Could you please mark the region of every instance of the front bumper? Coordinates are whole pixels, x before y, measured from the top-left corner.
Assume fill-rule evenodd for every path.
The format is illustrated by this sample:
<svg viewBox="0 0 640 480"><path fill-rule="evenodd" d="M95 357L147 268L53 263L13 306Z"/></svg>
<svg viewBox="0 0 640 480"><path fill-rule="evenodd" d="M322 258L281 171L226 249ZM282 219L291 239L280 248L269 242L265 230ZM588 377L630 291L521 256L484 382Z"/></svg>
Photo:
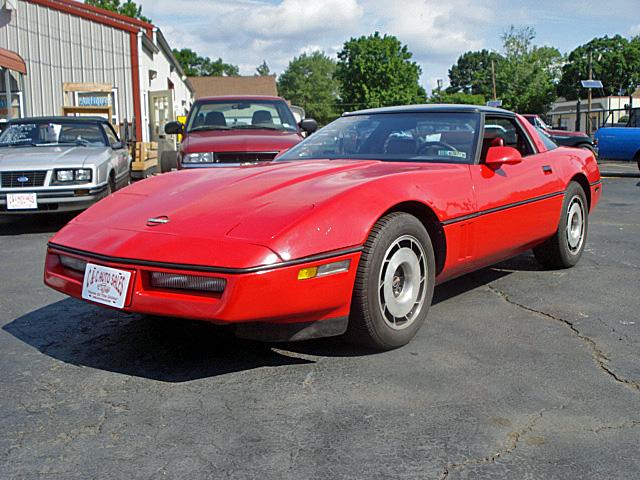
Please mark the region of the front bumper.
<svg viewBox="0 0 640 480"><path fill-rule="evenodd" d="M132 273L123 311L203 320L221 324L284 324L317 322L347 317L361 249L353 249L322 256L322 258L288 262L282 266L238 270L230 273L228 269L219 269L189 266L168 268L147 262L143 265L116 259L105 261L103 257L97 258L84 252L75 252L67 248L50 245L47 251L44 275L44 284L73 297L82 298L83 273L65 268L60 261L60 255L69 256L100 265L126 270ZM222 293L166 289L153 287L149 278L152 271L216 277L226 279L226 287ZM350 268L346 271L312 279L298 280L298 272L302 269L342 260L350 260Z"/></svg>
<svg viewBox="0 0 640 480"><path fill-rule="evenodd" d="M28 214L52 212L63 212L84 210L103 198L107 196L107 184L89 188L67 188L63 189L31 190L25 188L24 190L8 190L0 192L0 214L6 214L23 215ZM7 193L36 193L37 197L38 209L31 209L12 210L7 209Z"/></svg>

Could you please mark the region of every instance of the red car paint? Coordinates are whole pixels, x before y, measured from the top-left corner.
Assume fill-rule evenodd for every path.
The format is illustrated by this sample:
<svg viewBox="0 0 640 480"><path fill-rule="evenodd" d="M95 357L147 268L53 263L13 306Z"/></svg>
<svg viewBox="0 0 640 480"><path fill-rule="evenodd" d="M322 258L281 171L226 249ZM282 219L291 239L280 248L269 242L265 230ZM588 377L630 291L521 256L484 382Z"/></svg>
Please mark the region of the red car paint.
<svg viewBox="0 0 640 480"><path fill-rule="evenodd" d="M133 275L124 309L128 311L200 319L220 323L264 322L283 323L318 321L348 316L356 270L362 247L376 221L391 210L405 209L431 218L437 235L433 242L437 250L437 283L441 282L521 253L549 238L557 229L564 192L570 181L577 180L588 187L589 208L593 210L601 195L600 174L592 152L560 147L549 152L533 127L521 116L516 117L535 145L537 152L518 163L495 170L481 164L325 160L269 162L255 165L178 172L145 180L116 193L75 218L51 239L46 256L45 284L74 297L81 298L83 275L61 266L59 254L130 271ZM150 271L174 272L225 278L228 284L222 294L157 289L150 286ZM347 272L307 280L298 280L298 270L344 259L352 260ZM170 223L149 226L147 218L169 216Z"/></svg>
<svg viewBox="0 0 640 480"><path fill-rule="evenodd" d="M268 152L279 153L299 143L304 138L299 128L296 132L261 129L259 130L229 130L213 131L185 132L180 146L178 160L188 153L195 153L214 152L218 153L231 152L237 153L242 152ZM270 96L228 96L206 97L200 98L197 102L222 101L247 101L256 100L284 102L283 98ZM185 168L179 160L177 164L178 169ZM191 111L194 111L195 104Z"/></svg>

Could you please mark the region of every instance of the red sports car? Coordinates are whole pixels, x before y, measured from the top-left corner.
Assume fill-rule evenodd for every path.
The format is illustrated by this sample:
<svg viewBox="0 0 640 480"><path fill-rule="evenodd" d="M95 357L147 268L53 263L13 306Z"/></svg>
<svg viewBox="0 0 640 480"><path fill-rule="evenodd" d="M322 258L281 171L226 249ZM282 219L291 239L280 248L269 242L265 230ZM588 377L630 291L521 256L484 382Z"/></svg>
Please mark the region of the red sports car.
<svg viewBox="0 0 640 480"><path fill-rule="evenodd" d="M346 114L268 163L195 171L186 170L147 179L111 195L71 221L49 242L45 270L45 284L69 295L101 305L139 313L190 318L235 325L238 336L278 341L346 334L354 341L383 350L409 343L426 318L436 284L532 249L544 266L559 268L574 266L582 254L587 236L588 215L601 197L600 172L591 151L560 148L539 134L524 118L504 110L476 106L422 105L365 110Z"/></svg>

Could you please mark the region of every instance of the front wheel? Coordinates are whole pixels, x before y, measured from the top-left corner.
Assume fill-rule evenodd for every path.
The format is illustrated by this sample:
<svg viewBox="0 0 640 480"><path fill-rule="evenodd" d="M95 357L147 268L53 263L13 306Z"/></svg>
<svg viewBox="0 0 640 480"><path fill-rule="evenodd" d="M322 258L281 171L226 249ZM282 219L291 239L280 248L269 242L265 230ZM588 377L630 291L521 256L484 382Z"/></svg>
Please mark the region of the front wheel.
<svg viewBox="0 0 640 480"><path fill-rule="evenodd" d="M417 218L407 213L397 212L385 216L377 222L365 244L358 268L351 305L351 313L347 334L352 342L376 349L387 350L405 345L413 338L425 320L432 300L435 280L435 263L433 247L427 230Z"/></svg>
<svg viewBox="0 0 640 480"><path fill-rule="evenodd" d="M536 259L544 266L552 268L568 268L574 266L580 258L585 246L588 227L588 209L586 195L581 185L576 182L570 182L564 197L560 221L556 233L544 243L533 249Z"/></svg>

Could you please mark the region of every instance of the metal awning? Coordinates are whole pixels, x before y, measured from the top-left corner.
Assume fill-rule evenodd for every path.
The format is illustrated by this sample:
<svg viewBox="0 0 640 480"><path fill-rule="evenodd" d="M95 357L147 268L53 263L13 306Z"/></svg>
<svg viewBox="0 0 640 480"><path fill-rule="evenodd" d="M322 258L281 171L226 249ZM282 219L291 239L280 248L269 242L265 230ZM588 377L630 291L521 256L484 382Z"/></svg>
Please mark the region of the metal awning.
<svg viewBox="0 0 640 480"><path fill-rule="evenodd" d="M16 53L6 49L0 48L0 67L6 68L23 74L27 73L26 65L23 59Z"/></svg>

